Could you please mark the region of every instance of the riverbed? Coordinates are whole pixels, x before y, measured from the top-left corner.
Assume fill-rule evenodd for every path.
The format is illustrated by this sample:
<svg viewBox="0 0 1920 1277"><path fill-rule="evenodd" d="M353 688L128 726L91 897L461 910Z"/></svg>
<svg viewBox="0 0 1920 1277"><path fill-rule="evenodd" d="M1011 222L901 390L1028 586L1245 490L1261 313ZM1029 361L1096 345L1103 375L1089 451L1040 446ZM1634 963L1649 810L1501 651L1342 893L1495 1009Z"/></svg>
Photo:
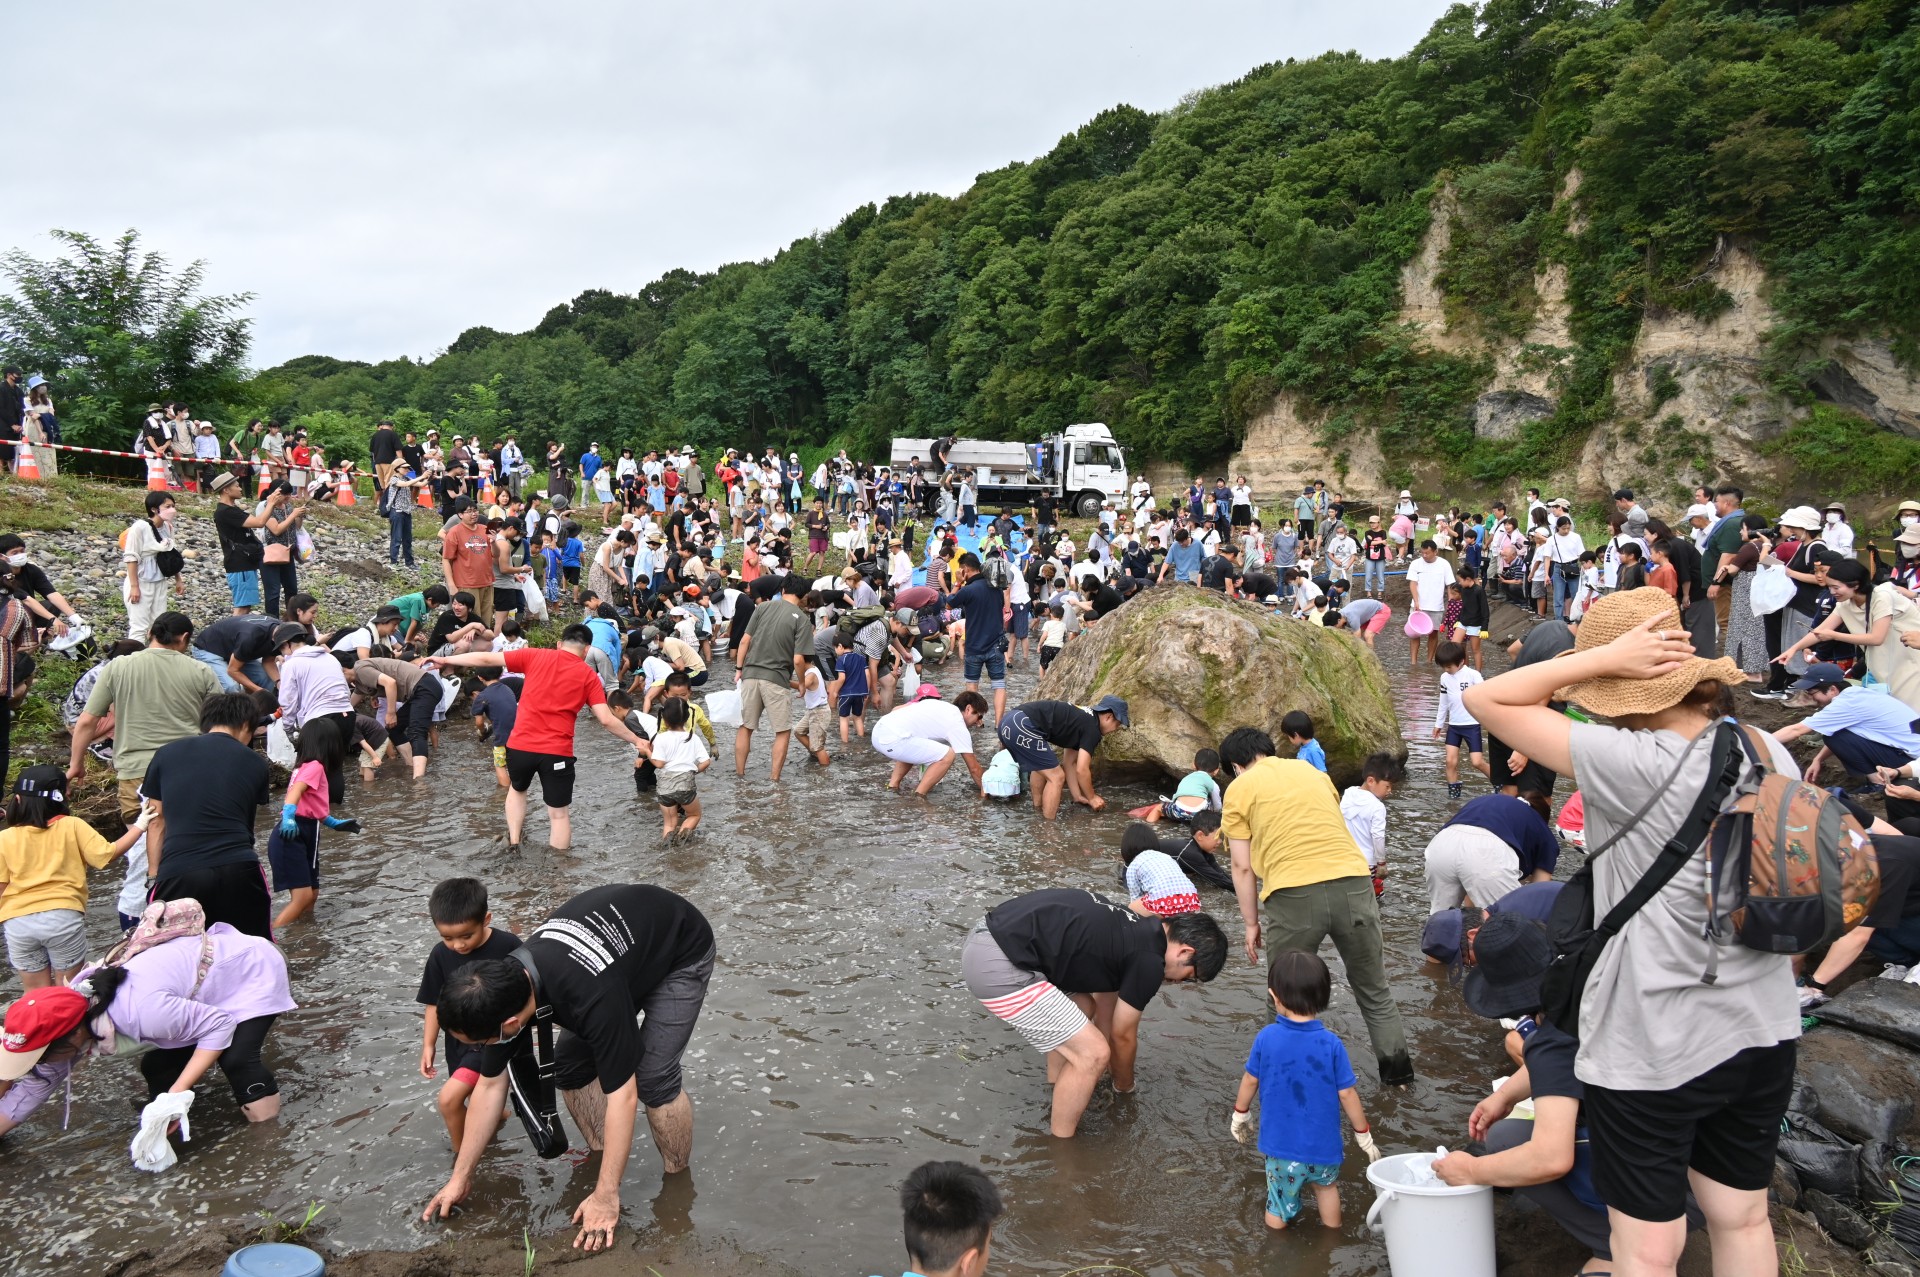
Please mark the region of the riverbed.
<svg viewBox="0 0 1920 1277"><path fill-rule="evenodd" d="M627 749L583 719L572 851L542 849L543 814L536 803L525 853L509 853L487 753L463 723L449 721L427 778L414 783L390 763L369 787L350 781L347 806L368 831L327 837L317 912L282 935L300 1009L282 1017L268 1045L287 1105L279 1122L247 1128L221 1085L203 1089L179 1166L157 1177L132 1171L126 1153L138 1076L126 1062L94 1063L76 1076L70 1129L62 1133L57 1098L3 1146L15 1179L0 1237L12 1273L103 1271L114 1258L270 1213L285 1218L325 1205L313 1232L332 1251L415 1251L451 1237L519 1252L523 1232L557 1235L592 1184L598 1159L539 1161L513 1122L485 1159L466 1211L446 1226L417 1222L450 1161L432 1081L418 1076L420 967L434 939L425 899L440 878L471 873L490 884L496 923L524 933L579 889L612 881L654 882L690 897L714 923L720 959L685 1074L697 1110L693 1172L665 1185L649 1140L639 1136L624 1180L624 1222L644 1247L714 1246L807 1273L893 1272L903 1267L896 1188L908 1169L932 1157L978 1162L1001 1184L1010 1212L995 1236L996 1272L1059 1273L1107 1265L1144 1274L1384 1274L1385 1251L1359 1227L1371 1198L1357 1154L1345 1164L1341 1229L1310 1223L1273 1237L1262 1227L1262 1161L1228 1136L1227 1117L1249 1043L1270 1017L1262 970L1246 962L1231 893L1203 888L1203 901L1235 942L1227 969L1210 985L1165 988L1141 1023L1137 1093L1099 1092L1076 1140L1049 1137L1043 1063L966 993L958 966L964 936L993 903L1034 887L1085 886L1123 896L1116 850L1127 808L1155 796L1143 787L1106 789L1107 809L1041 824L1026 803L983 803L956 775L926 800L884 792L887 763L858 740L823 770L795 749L779 785L767 784L767 733L759 734L744 783L731 777L730 732L701 788L706 817L696 838L663 847L657 810L634 797ZM1393 869L1383 908L1390 974L1421 1076L1406 1092L1380 1089L1358 1010L1338 974L1327 1022L1347 1042L1377 1138L1388 1153L1462 1142L1466 1113L1506 1068L1494 1033L1419 956L1421 847L1450 811L1431 725L1438 673L1407 668L1405 644L1391 629L1380 642L1411 752L1409 780L1389 803ZM1010 670L1015 704L1035 685L1032 666ZM96 952L114 938L96 887ZM950 695L958 689L958 661L934 676Z"/></svg>

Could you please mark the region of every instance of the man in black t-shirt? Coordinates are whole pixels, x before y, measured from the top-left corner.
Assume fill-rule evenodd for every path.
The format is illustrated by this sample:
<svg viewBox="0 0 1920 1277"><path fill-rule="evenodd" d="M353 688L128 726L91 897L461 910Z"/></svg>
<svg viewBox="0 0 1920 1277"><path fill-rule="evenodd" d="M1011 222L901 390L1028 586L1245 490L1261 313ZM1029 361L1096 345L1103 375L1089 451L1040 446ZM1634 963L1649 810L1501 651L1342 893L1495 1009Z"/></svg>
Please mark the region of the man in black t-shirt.
<svg viewBox="0 0 1920 1277"><path fill-rule="evenodd" d="M148 827L147 852L150 900L197 899L208 923L225 922L247 934L271 939L271 899L256 850L254 824L259 809L270 801L268 763L251 745L258 713L250 695L220 692L207 698L200 713L201 734L163 745L149 761L140 791L155 806L156 814Z"/></svg>
<svg viewBox="0 0 1920 1277"><path fill-rule="evenodd" d="M536 1017L549 1018L561 1031L553 1047L553 1080L580 1129L603 1157L596 1188L572 1215L582 1228L575 1244L591 1252L609 1246L620 1215L619 1189L641 1104L667 1175L687 1170L693 1134L692 1106L682 1086L681 1061L705 997L715 959L713 930L697 908L673 892L651 885L624 884L595 888L575 896L530 934L516 957L469 963L449 976L437 1004L441 1026L458 1041L485 1046L459 1156L449 1179L422 1216L446 1215L470 1193L473 1170L501 1119L512 1058L537 1051Z"/></svg>
<svg viewBox="0 0 1920 1277"><path fill-rule="evenodd" d="M994 1016L1008 1022L1048 1059L1048 1079L1053 1088L1051 1128L1057 1138L1072 1137L1100 1076L1110 1068L1115 1092L1132 1092L1140 1015L1164 983L1212 980L1224 965L1227 939L1211 915L1195 912L1164 919L1145 917L1097 893L1076 889L1042 889L1009 900L992 909L970 935L962 954L962 971L969 990Z"/></svg>
<svg viewBox="0 0 1920 1277"><path fill-rule="evenodd" d="M268 513L251 514L240 502L246 491L240 481L233 473L221 473L211 481L210 490L216 497L214 520L234 616L244 615L261 601L259 569L263 556L263 544L252 530L266 525Z"/></svg>
<svg viewBox="0 0 1920 1277"><path fill-rule="evenodd" d="M277 684L280 644L275 642L275 633L283 622L268 616L237 615L223 618L194 633L188 653L211 668L224 691L250 693Z"/></svg>
<svg viewBox="0 0 1920 1277"><path fill-rule="evenodd" d="M1045 820L1056 818L1064 794L1098 812L1106 805L1093 789L1090 764L1092 755L1106 734L1130 725L1127 701L1111 694L1085 709L1059 700L1032 701L1011 710L998 720L996 733L1025 776L1030 776L1033 801ZM1065 758L1054 752L1055 747L1065 751Z"/></svg>
<svg viewBox="0 0 1920 1277"><path fill-rule="evenodd" d="M1203 560L1200 570L1200 582L1203 587L1223 592L1229 597L1238 597L1238 587L1242 578L1238 547L1229 542L1221 541L1217 552Z"/></svg>

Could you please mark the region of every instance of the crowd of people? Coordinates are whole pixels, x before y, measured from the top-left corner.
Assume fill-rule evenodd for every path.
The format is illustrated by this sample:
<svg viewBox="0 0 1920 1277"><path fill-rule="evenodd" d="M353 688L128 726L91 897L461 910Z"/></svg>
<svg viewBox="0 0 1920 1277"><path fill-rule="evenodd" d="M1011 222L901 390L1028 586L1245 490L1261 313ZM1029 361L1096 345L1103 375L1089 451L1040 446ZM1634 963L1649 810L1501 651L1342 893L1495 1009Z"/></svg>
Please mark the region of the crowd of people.
<svg viewBox="0 0 1920 1277"><path fill-rule="evenodd" d="M731 725L736 779L767 731L769 782L779 783L795 733L816 766L870 747L889 763L887 788L927 796L962 762L981 798L1026 795L1044 820L1072 804L1102 811L1092 758L1132 717L1126 700L1007 702L1009 664L1041 667L1138 593L1172 583L1215 590L1378 648L1390 571L1405 574L1410 663L1435 677L1450 817L1422 855L1429 957L1464 970L1467 1005L1514 1028L1520 1073L1472 1114L1468 1132L1485 1146L1438 1162L1445 1180L1526 1188L1597 1256L1588 1271L1671 1272L1689 1221L1705 1224L1730 1273L1773 1253L1763 1205L1801 1014L1861 958L1920 959L1916 589L1920 504L1903 503L1891 553L1856 549L1842 511L1749 515L1736 488L1708 492L1677 534L1620 491L1601 550L1586 550L1564 505L1528 493L1525 537L1504 507L1423 519L1410 494L1365 522L1321 482L1281 498L1271 534L1247 481L1193 484L1163 504L1143 479L1075 539L1052 504L981 512L965 477L938 462L899 469L726 452L709 471L694 451L548 456L545 488L513 440L415 439L382 425L369 448L396 561L412 561L414 512L432 508L441 580L327 632L296 574L314 457L267 426L197 480L209 491L230 598L223 615L194 618L176 605L182 538L174 493L152 490L122 543L127 631L75 685L68 767L28 767L13 785L0 845L0 922L24 990L0 1038L0 1132L26 1119L81 1061L138 1041L151 1102L182 1094L218 1065L248 1121L280 1111L265 1048L275 1018L294 1007L283 955L318 902L326 838L353 833L348 768L372 782L391 755L422 777L457 704L492 749L486 791L503 790L505 845L522 847L538 778L552 847L570 846L580 712L630 748L636 792L673 839L699 830L703 779ZM1119 851L1125 894L1044 888L990 908L958 954L967 991L1043 1056L1055 1136L1075 1136L1098 1087L1134 1091L1140 1020L1164 985L1214 980L1231 948L1200 887L1232 892L1247 962L1264 962L1275 1021L1252 1042L1228 1127L1265 1156L1267 1226L1292 1226L1311 1187L1319 1219L1336 1225L1344 1128L1377 1157L1346 1048L1321 1021L1333 978L1317 951L1331 938L1365 1025L1380 1085L1413 1082L1413 1047L1392 996L1378 900L1395 879L1388 804L1406 771L1396 752L1369 756L1344 792L1333 783L1311 717L1292 711L1276 740L1254 724L1231 730L1166 797L1136 811ZM422 1076L446 1076L437 1102L457 1160L426 1215L450 1213L511 1106L543 1156L565 1148L560 1106L603 1159L597 1186L574 1214L586 1249L611 1244L626 1156L642 1111L668 1174L689 1164L694 1114L680 1072L717 957L713 930L694 902L644 883L591 886L521 938L493 926L484 882L445 880L426 904L440 941L424 959ZM1540 1015L1566 809L1553 809L1559 778L1574 779L1601 912L1633 889L1713 779L1709 742L1740 688L1771 701L1792 690L1815 712L1771 736L1751 766L1817 779L1831 762L1874 791L1836 795L1875 841L1884 887L1874 911L1813 964L1706 937L1705 862L1696 856L1608 944L1571 1025ZM904 1192L909 1252L924 1273L983 1272L999 1197L971 1168L931 1165ZM31 682L33 647L58 642L75 613L18 537L5 537L3 653L11 684ZM128 940L99 964L85 961L86 868L125 863L116 909ZM112 767L125 835L110 841L69 811L93 758ZM1496 595L1541 618L1506 648L1511 669L1482 674ZM1823 746L1803 768L1784 747L1811 732ZM932 681L958 655L961 689L943 698ZM1502 1118L1528 1097L1540 1118L1527 1132ZM985 725L998 748L983 766L973 734ZM263 870L256 814L273 807ZM1466 797L1463 766L1485 777L1486 792Z"/></svg>

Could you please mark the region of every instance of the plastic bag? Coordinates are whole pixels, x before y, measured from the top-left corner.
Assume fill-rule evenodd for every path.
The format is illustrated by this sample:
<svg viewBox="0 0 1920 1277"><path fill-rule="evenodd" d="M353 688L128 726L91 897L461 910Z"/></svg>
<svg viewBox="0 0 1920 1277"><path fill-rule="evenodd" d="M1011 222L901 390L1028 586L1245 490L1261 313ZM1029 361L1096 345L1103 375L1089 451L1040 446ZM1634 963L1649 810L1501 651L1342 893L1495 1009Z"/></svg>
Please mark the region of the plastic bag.
<svg viewBox="0 0 1920 1277"><path fill-rule="evenodd" d="M164 1093L145 1106L140 1117L140 1128L131 1142L129 1151L135 1167L143 1171L158 1173L170 1168L178 1160L167 1134L168 1125L177 1120L180 1126L179 1134L183 1141L190 1141L190 1129L187 1114L194 1100L194 1092L188 1091Z"/></svg>
<svg viewBox="0 0 1920 1277"><path fill-rule="evenodd" d="M916 664L909 663L903 668L898 681L898 696L902 704L911 701L918 691L922 681Z"/></svg>
<svg viewBox="0 0 1920 1277"><path fill-rule="evenodd" d="M705 699L705 705L710 721L716 726L740 726L742 722L741 695L737 690L728 689L709 693Z"/></svg>
<svg viewBox="0 0 1920 1277"><path fill-rule="evenodd" d="M1786 566L1771 556L1763 556L1756 568L1750 586L1750 605L1753 615L1760 617L1780 611L1793 599L1796 591L1796 584L1787 572Z"/></svg>
<svg viewBox="0 0 1920 1277"><path fill-rule="evenodd" d="M276 718L270 725L267 732L265 751L270 762L290 770L297 764L297 751L283 723Z"/></svg>

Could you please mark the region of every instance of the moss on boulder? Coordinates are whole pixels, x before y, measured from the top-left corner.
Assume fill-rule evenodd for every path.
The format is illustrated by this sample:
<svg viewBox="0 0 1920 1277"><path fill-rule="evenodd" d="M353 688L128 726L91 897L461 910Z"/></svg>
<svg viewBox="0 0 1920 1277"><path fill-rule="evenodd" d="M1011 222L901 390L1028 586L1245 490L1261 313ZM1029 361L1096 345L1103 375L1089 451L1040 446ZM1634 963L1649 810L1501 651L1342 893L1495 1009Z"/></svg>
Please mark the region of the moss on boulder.
<svg viewBox="0 0 1920 1277"><path fill-rule="evenodd" d="M1352 635L1271 616L1263 609L1202 588L1180 585L1143 592L1069 643L1039 682L1038 697L1085 704L1110 693L1128 700L1133 729L1106 737L1095 766L1109 774L1178 778L1190 770L1196 749L1215 746L1234 727L1255 726L1273 736L1283 755L1292 753L1280 731L1281 719L1292 709L1311 715L1337 785L1356 784L1364 757L1382 751L1404 760L1407 751L1384 671L1372 651Z"/></svg>

